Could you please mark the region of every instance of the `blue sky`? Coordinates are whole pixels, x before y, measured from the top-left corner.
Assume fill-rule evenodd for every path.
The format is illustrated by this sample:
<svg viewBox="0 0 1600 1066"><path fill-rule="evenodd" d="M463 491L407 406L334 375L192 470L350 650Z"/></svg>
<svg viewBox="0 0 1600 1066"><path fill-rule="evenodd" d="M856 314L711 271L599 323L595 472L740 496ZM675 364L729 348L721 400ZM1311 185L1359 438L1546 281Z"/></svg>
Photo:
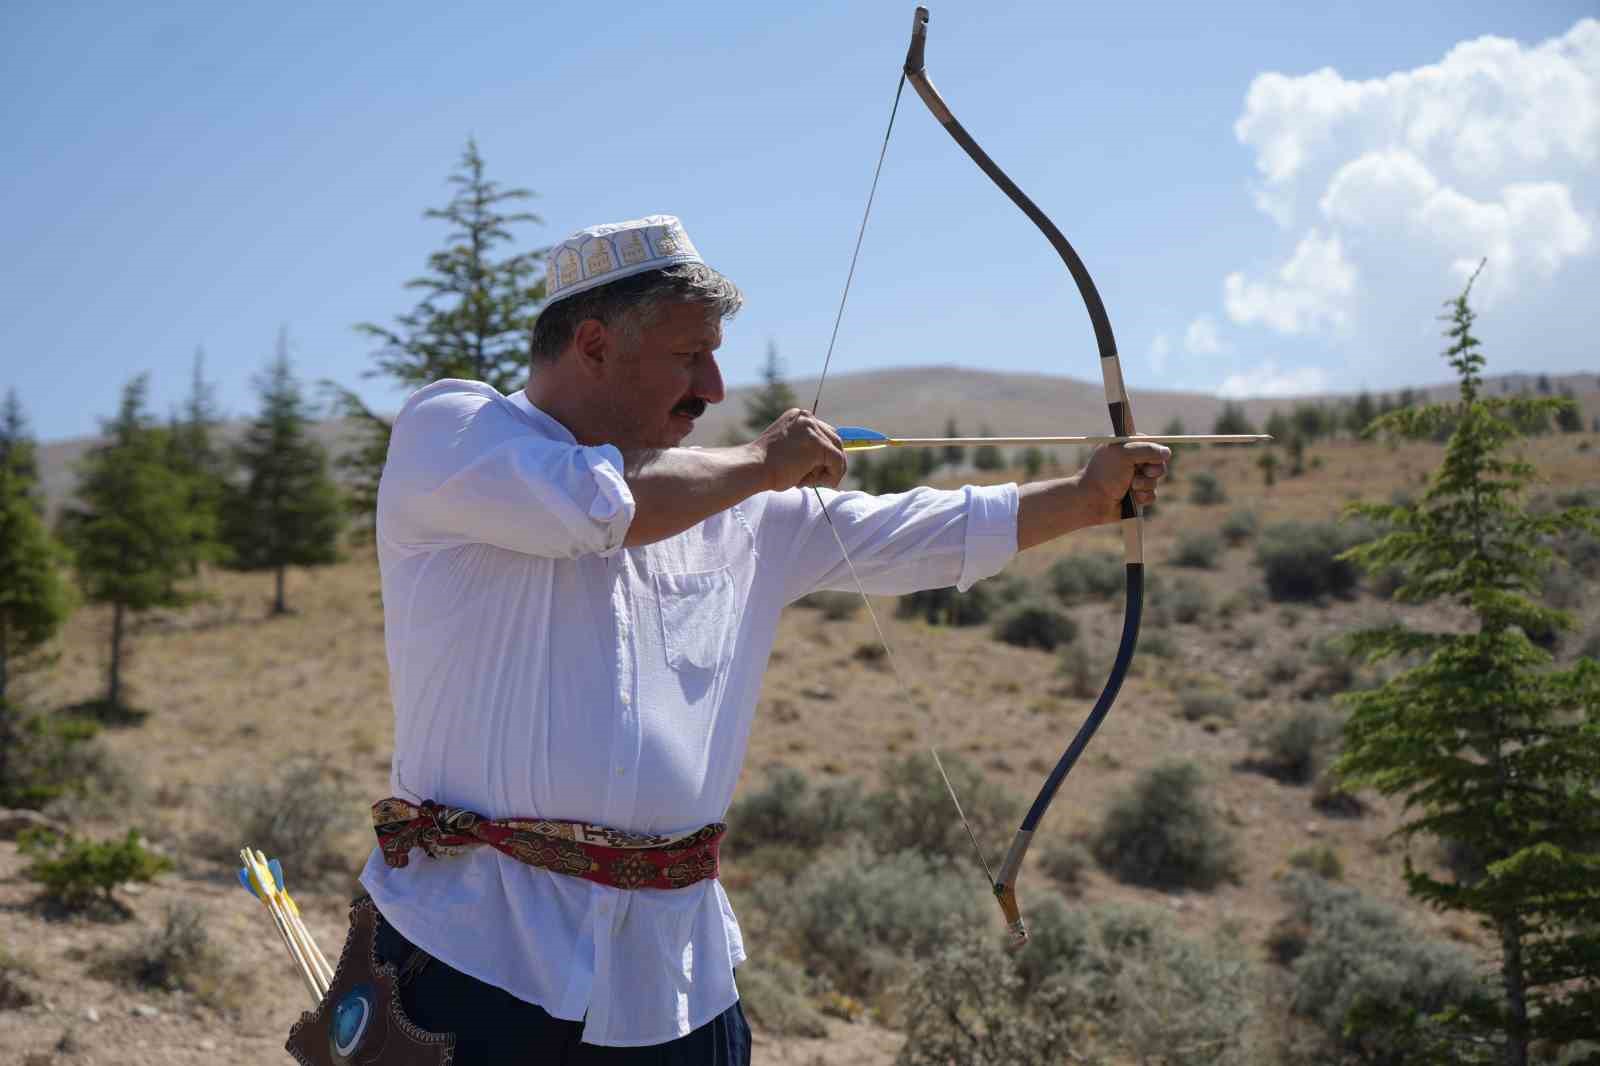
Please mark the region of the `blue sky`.
<svg viewBox="0 0 1600 1066"><path fill-rule="evenodd" d="M399 393L360 376L372 355L353 323L390 320L415 302L403 285L442 241L443 227L420 216L449 197L446 180L470 134L499 182L533 188L545 224L523 229L523 247L547 246L579 226L661 212L678 214L706 258L740 282L749 303L727 330L722 362L731 383L753 381L770 338L795 378L818 372L911 24L912 3L222 5L61 3L0 8L0 96L7 100L6 149L0 156L0 290L7 300L0 387L15 386L42 439L91 433L133 374L150 371L158 413L180 402L198 346L230 415L253 410L251 383L285 325L300 375L355 384L380 408L398 407ZM1600 279L1600 29L1587 2L934 4L927 68L960 119L1073 240L1101 287L1123 353L1129 389L1179 387L1239 394L1394 387L1446 378L1434 314L1478 256L1489 255L1478 304L1490 370L1597 371ZM946 363L1097 378L1091 333L1076 293L1047 244L964 157L910 93L903 102L832 372Z"/></svg>

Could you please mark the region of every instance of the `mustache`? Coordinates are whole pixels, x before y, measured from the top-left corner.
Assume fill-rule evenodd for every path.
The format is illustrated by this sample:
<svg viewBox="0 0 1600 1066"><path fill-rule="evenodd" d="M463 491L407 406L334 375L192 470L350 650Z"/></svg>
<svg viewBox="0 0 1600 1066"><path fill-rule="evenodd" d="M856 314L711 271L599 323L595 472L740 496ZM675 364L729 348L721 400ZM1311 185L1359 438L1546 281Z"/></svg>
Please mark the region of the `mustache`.
<svg viewBox="0 0 1600 1066"><path fill-rule="evenodd" d="M708 406L704 399L696 397L686 399L671 409L674 414L682 415L695 420L702 415Z"/></svg>

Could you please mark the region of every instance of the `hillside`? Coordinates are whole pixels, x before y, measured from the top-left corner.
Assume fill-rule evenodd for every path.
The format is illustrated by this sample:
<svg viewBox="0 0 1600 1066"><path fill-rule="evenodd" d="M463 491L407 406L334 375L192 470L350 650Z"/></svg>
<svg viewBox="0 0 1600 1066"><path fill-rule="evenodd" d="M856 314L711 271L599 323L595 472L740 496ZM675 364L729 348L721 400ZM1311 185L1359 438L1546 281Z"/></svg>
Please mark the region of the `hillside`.
<svg viewBox="0 0 1600 1066"><path fill-rule="evenodd" d="M375 562L362 551L336 567L290 576L291 616L269 619L270 577L206 572L207 601L184 611L153 612L135 625L126 677L140 717L103 733L119 785L58 812L79 831L102 837L139 826L178 866L127 901L135 916L124 923L52 915L34 905L15 843L0 842L0 959L34 1002L0 1012L0 1046L37 1064L280 1063L283 1037L306 1000L258 907L239 890L231 869L249 811L298 764L322 790L298 797L306 830L335 850L325 878L289 868L291 886L326 952L340 945L352 878L370 846L363 804L386 793L392 730ZM1170 561L1181 537L1218 530L1233 512L1250 511L1261 524L1332 520L1347 501L1415 490L1441 455L1437 446L1337 442L1311 447L1307 474L1265 487L1251 452L1221 449L1186 451L1147 533L1146 560L1163 593L1154 594L1134 672L1109 720L1051 810L1019 884L1023 904L1053 887L1037 860L1052 847L1087 838L1116 797L1143 771L1176 756L1194 761L1205 775L1207 802L1238 839L1244 864L1240 881L1207 893L1166 893L1130 887L1092 868L1071 897L1084 907L1114 901L1158 907L1195 936L1228 926L1265 966L1267 936L1284 911L1276 887L1296 851L1325 844L1342 864L1344 882L1405 909L1418 929L1479 949L1487 942L1471 923L1416 907L1399 879L1406 853L1386 838L1397 811L1369 796L1364 817L1335 817L1312 806L1312 790L1251 771L1257 741L1274 722L1354 682L1320 647L1326 638L1381 617L1438 611L1400 607L1372 593L1319 604L1275 604L1266 597L1250 542L1223 550L1214 569L1179 569ZM1052 654L997 643L986 626L950 630L896 617L892 597L875 602L896 656L926 712L906 704L882 663L865 613L834 620L817 610L789 609L768 673L739 793L759 791L774 768L795 768L817 783L876 780L886 760L937 744L1026 802L1086 711ZM933 381L890 373L840 379L826 414L904 432L937 432L948 413L941 398L1009 433L1100 428L1099 384L950 370ZM143 990L116 978L116 958L154 936L170 903L196 907L224 959L202 994ZM29 682L31 703L67 709L100 695L108 615L84 608L60 640L60 661ZM760 1063L890 1063L902 1037L876 1021L828 1018L833 1044L757 1032ZM1526 450L1557 490L1600 489L1595 433L1536 439ZM1115 599L1072 607L1096 691L1115 648L1122 606ZM1038 589L1054 561L1121 548L1113 530L1096 530L1021 555L1007 571ZM1146 430L1179 413L1194 428L1206 428L1217 400L1141 391L1135 398ZM743 909L757 871L741 864L736 823L724 880ZM1583 597L1580 630L1559 649L1569 657L1600 631L1600 602ZM1189 500L1198 473L1215 474L1228 500L1208 507ZM1198 714L1188 697L1201 689L1225 696ZM1185 623L1174 609L1180 585L1197 613ZM45 455L58 473L69 446L55 445ZM1442 857L1420 847L1409 858L1430 865ZM994 862L1008 840L981 841ZM949 874L981 893L970 869ZM726 427L708 419L700 434L712 439ZM1247 406L1260 418L1273 404L1257 400ZM753 958L771 946L751 936Z"/></svg>

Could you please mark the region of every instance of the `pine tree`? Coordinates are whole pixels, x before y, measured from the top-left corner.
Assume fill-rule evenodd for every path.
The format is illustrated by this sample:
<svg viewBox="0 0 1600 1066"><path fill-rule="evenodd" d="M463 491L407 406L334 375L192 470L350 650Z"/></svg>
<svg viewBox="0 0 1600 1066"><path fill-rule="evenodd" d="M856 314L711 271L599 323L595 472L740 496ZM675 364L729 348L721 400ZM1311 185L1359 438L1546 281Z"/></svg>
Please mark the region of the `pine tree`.
<svg viewBox="0 0 1600 1066"><path fill-rule="evenodd" d="M424 217L450 223L446 247L428 257L430 272L408 282L406 287L423 291L424 297L414 309L398 317L395 329L371 323L359 323L357 330L382 343L369 377L383 376L412 389L443 378L463 378L485 382L501 392L511 392L525 384L529 372L527 340L544 294L544 279L537 273L544 249L499 256L500 246L513 240L512 226L542 220L529 212L504 213L502 205L534 196L529 189L503 187L485 176L485 164L474 141L469 139L456 172L448 179L457 191L446 207L425 209Z"/></svg>
<svg viewBox="0 0 1600 1066"><path fill-rule="evenodd" d="M967 461L967 450L958 444L947 444L939 451L945 466L958 466ZM956 416L952 415L944 422L944 436L949 437L961 437L961 427L956 425Z"/></svg>
<svg viewBox="0 0 1600 1066"><path fill-rule="evenodd" d="M765 430L785 412L798 406L798 401L793 391L784 378L776 341L768 340L765 361L762 372L763 385L746 400L745 427L753 433L758 434Z"/></svg>
<svg viewBox="0 0 1600 1066"><path fill-rule="evenodd" d="M78 466L77 504L63 511L60 530L73 555L79 583L88 601L112 606L109 683L105 707L112 713L123 709L121 674L126 615L159 606L179 606L191 599L179 583L191 571L197 522L189 508L189 485L167 465L166 433L155 427L145 409L148 381L142 374L124 387L118 415L102 426L106 440L88 453Z"/></svg>
<svg viewBox="0 0 1600 1066"><path fill-rule="evenodd" d="M18 662L50 640L59 630L70 612L71 598L60 568L65 559L49 534L29 495L30 486L11 465L0 461L0 705L6 701L8 684Z"/></svg>
<svg viewBox="0 0 1600 1066"><path fill-rule="evenodd" d="M407 282L407 288L422 290L423 299L391 328L368 322L354 328L382 344L375 354L376 367L362 376L387 378L408 390L451 376L482 381L505 393L521 387L528 377L528 338L545 294L539 268L545 249L500 255L501 246L513 240L512 226L543 221L533 213L503 211L504 204L533 197L531 190L505 187L485 177L485 165L474 141L469 138L457 171L448 179L458 190L446 207L425 209L423 218L444 220L452 225L445 248L428 257L429 273ZM388 451L390 422L372 411L356 392L332 381L323 381L334 415L350 421L355 442L335 462L348 488L347 503L363 537L371 537L378 483Z"/></svg>
<svg viewBox="0 0 1600 1066"><path fill-rule="evenodd" d="M274 614L286 613L285 573L288 566L314 566L337 562L339 537L344 517L343 501L329 475L327 455L321 445L307 436L308 409L301 388L293 374L285 332L280 331L276 355L256 382L262 408L234 453L244 481L229 487L224 510L223 535L233 566L246 570L272 570L275 574Z"/></svg>
<svg viewBox="0 0 1600 1066"><path fill-rule="evenodd" d="M1257 432L1254 425L1249 419L1242 406L1227 401L1215 421L1212 433L1217 434L1252 434Z"/></svg>
<svg viewBox="0 0 1600 1066"><path fill-rule="evenodd" d="M1409 815L1398 831L1403 837L1431 836L1478 860L1475 871L1443 876L1407 861L1405 877L1410 893L1437 908L1474 914L1496 935L1500 995L1452 1009L1436 1020L1444 1033L1464 1032L1506 1064L1525 1065L1531 1041L1600 1040L1600 760L1600 664L1584 658L1563 671L1527 636L1566 628L1572 620L1535 599L1554 560L1550 539L1574 531L1600 532L1600 513L1577 507L1537 512L1523 500L1537 473L1530 463L1504 454L1518 440L1523 407L1549 414L1561 401L1531 397L1487 398L1482 389L1483 357L1472 334L1471 282L1449 306L1446 357L1460 378L1459 402L1402 409L1377 421L1374 430L1426 440L1442 422L1454 425L1442 463L1420 502L1354 506L1351 510L1389 532L1350 553L1371 571L1394 570L1403 578L1394 598L1405 602L1452 604L1472 624L1424 629L1397 622L1355 633L1350 646L1368 659L1396 661L1404 670L1380 687L1343 697L1350 712L1338 771L1348 783L1403 797ZM1468 1042L1455 1041L1451 1061L1475 1061Z"/></svg>
<svg viewBox="0 0 1600 1066"><path fill-rule="evenodd" d="M15 387L7 389L4 405L0 410L0 464L16 474L31 505L39 516L44 515L45 504L43 494L40 488L36 446Z"/></svg>
<svg viewBox="0 0 1600 1066"><path fill-rule="evenodd" d="M1004 457L998 446L985 444L977 446L974 450L973 465L977 470L990 471L1002 469L1005 462ZM986 425L981 425L979 433L979 437L990 437L994 435L992 429Z"/></svg>
<svg viewBox="0 0 1600 1066"><path fill-rule="evenodd" d="M214 438L221 416L215 400L215 386L204 377L204 351L197 348L192 366L191 389L180 414L172 419L167 432L168 465L187 481L189 488L189 506L194 522L194 541L190 575L197 574L201 559L218 559L224 554L218 538L221 505L227 475L226 458Z"/></svg>

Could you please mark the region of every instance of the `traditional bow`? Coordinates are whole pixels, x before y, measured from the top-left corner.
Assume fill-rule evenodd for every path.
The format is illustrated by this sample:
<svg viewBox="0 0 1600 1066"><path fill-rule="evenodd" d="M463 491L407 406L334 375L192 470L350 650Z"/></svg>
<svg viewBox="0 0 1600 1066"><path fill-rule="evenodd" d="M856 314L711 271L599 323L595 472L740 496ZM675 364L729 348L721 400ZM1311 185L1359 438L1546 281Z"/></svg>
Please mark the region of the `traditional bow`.
<svg viewBox="0 0 1600 1066"><path fill-rule="evenodd" d="M909 81L934 116L975 163L1041 231L1067 267L1084 302L1095 333L1113 435L1126 438L1136 433L1110 322L1101 299L1085 265L1059 229L1001 169L958 122L929 79L925 68L924 55L929 14L925 7L917 7L901 85ZM1140 626L1144 589L1141 515L1130 489L1121 502L1120 522L1125 546L1127 588L1123 632L1109 678L1090 713L1047 778L1021 824L999 870L988 878L1017 946L1026 942L1027 933L1016 897L1016 879L1035 830L1062 783L1113 705L1132 661ZM930 748L969 834L973 834L936 750ZM838 312L841 316L855 264L854 257ZM878 177L876 172L866 209L869 215ZM887 132L877 168L880 174L889 136ZM855 249L858 254L866 223L865 213ZM887 651L887 643L874 615L872 620ZM817 495L825 517L828 511L819 491ZM986 872L990 870L979 846L978 851ZM845 562L855 575L846 551Z"/></svg>

